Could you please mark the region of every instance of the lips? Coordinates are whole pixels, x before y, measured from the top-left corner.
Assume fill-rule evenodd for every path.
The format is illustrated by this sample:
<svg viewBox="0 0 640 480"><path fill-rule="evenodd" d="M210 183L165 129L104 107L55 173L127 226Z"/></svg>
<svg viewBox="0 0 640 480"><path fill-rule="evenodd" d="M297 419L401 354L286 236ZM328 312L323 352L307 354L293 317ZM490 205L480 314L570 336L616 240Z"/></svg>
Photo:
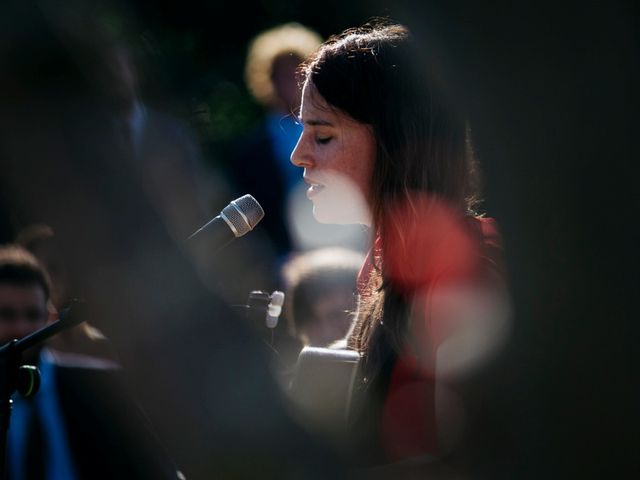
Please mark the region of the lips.
<svg viewBox="0 0 640 480"><path fill-rule="evenodd" d="M307 177L304 177L304 181L309 185L309 187L306 193L308 199L309 198L310 199L321 192L325 187L326 186L318 182Z"/></svg>

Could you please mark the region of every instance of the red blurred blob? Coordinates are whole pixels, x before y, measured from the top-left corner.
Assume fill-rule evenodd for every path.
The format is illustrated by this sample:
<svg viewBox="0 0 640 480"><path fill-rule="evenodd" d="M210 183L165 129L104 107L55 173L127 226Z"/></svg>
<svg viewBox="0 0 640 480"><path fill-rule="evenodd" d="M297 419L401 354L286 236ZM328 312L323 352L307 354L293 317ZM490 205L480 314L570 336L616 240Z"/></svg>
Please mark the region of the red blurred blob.
<svg viewBox="0 0 640 480"><path fill-rule="evenodd" d="M424 194L416 194L407 199L390 207L383 224L382 246L386 272L397 287L408 292L423 288L436 282L446 283L471 277L477 265L479 247L477 239L464 216L438 198Z"/></svg>
<svg viewBox="0 0 640 480"><path fill-rule="evenodd" d="M381 439L384 451L390 460L394 461L423 455L427 452L437 452L435 406L435 382L430 375L415 375L422 370L413 356L407 355L398 360L393 372L389 387L389 393L386 398L383 409L381 423Z"/></svg>

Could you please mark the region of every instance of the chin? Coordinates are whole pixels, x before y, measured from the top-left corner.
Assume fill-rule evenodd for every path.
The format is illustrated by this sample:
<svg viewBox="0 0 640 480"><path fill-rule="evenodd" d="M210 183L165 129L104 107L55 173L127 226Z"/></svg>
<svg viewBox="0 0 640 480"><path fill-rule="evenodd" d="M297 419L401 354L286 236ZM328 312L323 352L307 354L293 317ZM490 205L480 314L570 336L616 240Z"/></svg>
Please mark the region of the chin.
<svg viewBox="0 0 640 480"><path fill-rule="evenodd" d="M314 216L318 222L326 224L334 224L343 225L362 224L369 225L371 216L370 209L361 191L351 182L340 178L336 178L331 185L327 185L325 188L312 198Z"/></svg>
<svg viewBox="0 0 640 480"><path fill-rule="evenodd" d="M365 216L361 215L356 215L355 212L349 211L345 209L341 211L331 208L325 208L322 206L314 204L313 211L314 218L320 223L324 224L345 225L363 224L368 225L368 222Z"/></svg>

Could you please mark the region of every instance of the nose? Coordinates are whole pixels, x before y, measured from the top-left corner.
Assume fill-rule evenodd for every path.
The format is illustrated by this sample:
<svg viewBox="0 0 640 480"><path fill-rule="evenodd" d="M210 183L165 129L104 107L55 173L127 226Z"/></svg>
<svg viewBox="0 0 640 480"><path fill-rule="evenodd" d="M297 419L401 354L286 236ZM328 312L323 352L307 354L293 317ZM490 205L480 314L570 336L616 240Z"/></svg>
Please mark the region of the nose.
<svg viewBox="0 0 640 480"><path fill-rule="evenodd" d="M299 138L294 149L291 154L290 159L291 163L298 167L303 168L308 168L313 166L313 161L306 145L307 142L304 131Z"/></svg>

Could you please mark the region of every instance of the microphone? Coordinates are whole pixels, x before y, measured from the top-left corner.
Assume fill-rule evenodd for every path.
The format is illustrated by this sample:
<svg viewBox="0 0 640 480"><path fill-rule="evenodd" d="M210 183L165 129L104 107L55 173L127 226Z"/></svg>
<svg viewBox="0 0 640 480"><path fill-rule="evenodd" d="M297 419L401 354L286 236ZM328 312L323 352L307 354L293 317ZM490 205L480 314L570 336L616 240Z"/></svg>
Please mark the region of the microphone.
<svg viewBox="0 0 640 480"><path fill-rule="evenodd" d="M261 221L264 216L264 211L255 198L251 195L247 194L230 202L219 214L189 236L186 240L192 242L196 239L202 239L214 253L222 249L237 238L242 236L249 232Z"/></svg>

